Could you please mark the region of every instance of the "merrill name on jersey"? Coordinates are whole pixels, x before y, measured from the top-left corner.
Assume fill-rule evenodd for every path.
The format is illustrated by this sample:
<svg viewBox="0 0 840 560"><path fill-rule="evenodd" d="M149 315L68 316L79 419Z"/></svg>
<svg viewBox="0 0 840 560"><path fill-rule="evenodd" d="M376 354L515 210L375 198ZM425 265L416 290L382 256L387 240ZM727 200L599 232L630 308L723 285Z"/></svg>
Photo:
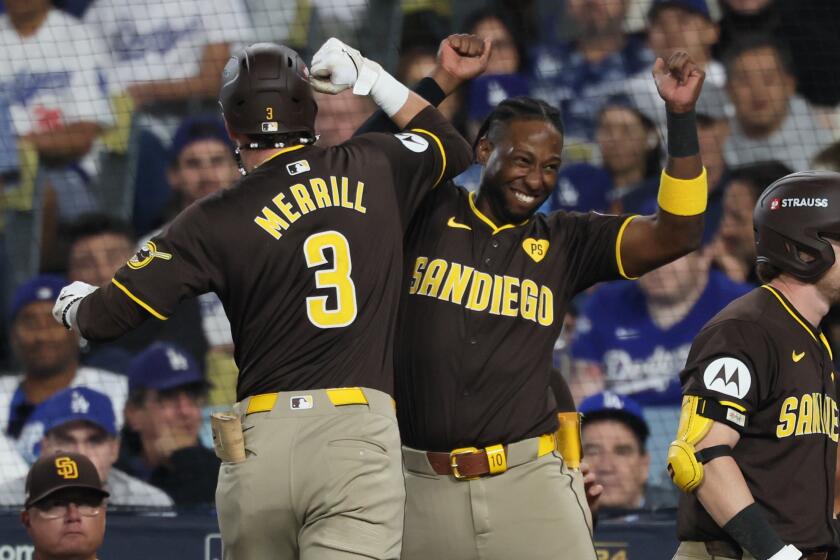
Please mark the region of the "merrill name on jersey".
<svg viewBox="0 0 840 560"><path fill-rule="evenodd" d="M426 296L464 306L471 311L482 312L509 317L519 317L547 327L554 323L554 295L550 288L528 279L522 279L505 275L492 275L479 271L472 267L437 258L430 261L428 257L420 256L415 261L408 294Z"/></svg>
<svg viewBox="0 0 840 560"><path fill-rule="evenodd" d="M335 207L349 209L364 214L366 209L363 203L364 183L359 181L351 188L349 179L345 177L329 176L329 185L325 179L316 177L309 179L307 183L298 183L288 187L292 200L283 192L277 194L272 200L274 206L280 213L267 206L262 208L262 214L255 217L254 222L275 239L280 239L283 232L289 229L291 225L303 215L325 208Z"/></svg>

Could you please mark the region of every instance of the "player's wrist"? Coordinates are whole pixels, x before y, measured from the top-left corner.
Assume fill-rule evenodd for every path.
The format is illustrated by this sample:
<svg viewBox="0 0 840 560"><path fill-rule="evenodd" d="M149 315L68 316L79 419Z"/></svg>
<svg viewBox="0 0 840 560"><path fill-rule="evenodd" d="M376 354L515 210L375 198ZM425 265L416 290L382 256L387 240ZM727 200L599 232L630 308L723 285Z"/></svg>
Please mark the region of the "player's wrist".
<svg viewBox="0 0 840 560"><path fill-rule="evenodd" d="M388 73L377 63L366 59L361 68L353 92L358 95L369 95L378 106L390 117L396 114L406 102L409 96L408 88Z"/></svg>
<svg viewBox="0 0 840 560"><path fill-rule="evenodd" d="M669 106L666 113L667 129L667 147L668 155L672 157L691 157L699 154L699 140L696 123L696 114L692 106L687 110L683 110L673 109Z"/></svg>
<svg viewBox="0 0 840 560"><path fill-rule="evenodd" d="M722 527L742 548L750 553L758 560L798 560L802 554L794 546L785 544L770 524L759 505L754 502L739 512Z"/></svg>
<svg viewBox="0 0 840 560"><path fill-rule="evenodd" d="M463 82L462 80L448 71L438 63L433 69L429 77L435 82L444 93L447 96L457 90Z"/></svg>

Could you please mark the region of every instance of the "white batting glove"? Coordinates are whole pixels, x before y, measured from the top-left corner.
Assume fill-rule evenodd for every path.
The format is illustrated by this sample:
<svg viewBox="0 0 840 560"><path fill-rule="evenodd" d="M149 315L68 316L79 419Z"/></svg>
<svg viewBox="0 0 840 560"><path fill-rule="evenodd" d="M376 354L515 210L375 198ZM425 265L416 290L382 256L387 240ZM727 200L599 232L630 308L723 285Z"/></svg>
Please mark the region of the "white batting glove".
<svg viewBox="0 0 840 560"><path fill-rule="evenodd" d="M79 304L85 297L99 288L80 281L75 281L61 290L53 308L52 314L56 321L63 325L68 329L74 329L78 331L76 316Z"/></svg>
<svg viewBox="0 0 840 560"><path fill-rule="evenodd" d="M405 103L410 91L388 73L377 63L362 56L360 52L335 38L331 38L314 54L310 68L310 83L314 89L322 93L335 94L352 87L354 95L369 95L389 116L393 116Z"/></svg>
<svg viewBox="0 0 840 560"><path fill-rule="evenodd" d="M771 557L767 560L798 560L802 557L802 553L795 546L791 545L786 545Z"/></svg>

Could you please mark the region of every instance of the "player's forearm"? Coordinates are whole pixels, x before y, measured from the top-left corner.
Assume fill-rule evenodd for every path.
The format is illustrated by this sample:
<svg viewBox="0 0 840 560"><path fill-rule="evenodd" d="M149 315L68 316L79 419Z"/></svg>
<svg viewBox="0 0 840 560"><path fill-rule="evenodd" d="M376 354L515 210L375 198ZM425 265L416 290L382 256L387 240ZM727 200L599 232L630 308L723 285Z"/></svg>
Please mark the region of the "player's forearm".
<svg viewBox="0 0 840 560"><path fill-rule="evenodd" d="M148 319L150 315L121 291L114 284L110 283L87 296L81 301L77 312L76 319L79 332L86 339L96 341L106 341L115 339L134 329Z"/></svg>
<svg viewBox="0 0 840 560"><path fill-rule="evenodd" d="M428 102L414 92L409 92L406 101L402 106L391 118L396 126L400 129L404 129L421 111L430 106Z"/></svg>
<svg viewBox="0 0 840 560"><path fill-rule="evenodd" d="M732 457L721 457L704 465L704 472L703 481L697 490L697 496L703 506L719 526L723 527L739 512L751 504L754 500L741 471Z"/></svg>
<svg viewBox="0 0 840 560"><path fill-rule="evenodd" d="M400 130L384 111L379 109L370 117L354 132L354 136L370 132L379 132L394 133ZM437 107L446 97L446 95L437 82L432 78L423 78L413 89L412 91L427 101L432 106Z"/></svg>
<svg viewBox="0 0 840 560"><path fill-rule="evenodd" d="M436 109L427 104L425 108L420 112L404 127L409 130L418 129L431 133L440 141L445 157L445 161L442 179L450 179L462 173L473 162L473 154L470 146L447 119Z"/></svg>

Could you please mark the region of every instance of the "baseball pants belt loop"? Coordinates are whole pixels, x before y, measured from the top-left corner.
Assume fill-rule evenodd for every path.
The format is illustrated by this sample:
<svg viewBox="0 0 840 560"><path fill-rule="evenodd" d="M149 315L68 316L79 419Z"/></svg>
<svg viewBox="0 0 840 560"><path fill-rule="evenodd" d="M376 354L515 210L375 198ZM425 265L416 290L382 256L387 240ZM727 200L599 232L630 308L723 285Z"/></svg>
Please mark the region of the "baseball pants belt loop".
<svg viewBox="0 0 840 560"><path fill-rule="evenodd" d="M740 560L743 556L743 552L740 547L732 543L725 541L708 541L704 543L708 554L716 558L730 558L736 560ZM805 553L802 558L806 560L827 560L828 556L827 552L812 552L810 553Z"/></svg>
<svg viewBox="0 0 840 560"><path fill-rule="evenodd" d="M448 453L442 452L425 452L426 457L435 474L442 475L451 475L460 480L472 480L483 476L500 474L511 468L527 463L554 451L555 447L555 434L545 434L538 437L524 440L508 445L496 444L481 449L474 447L468 447L456 449Z"/></svg>

